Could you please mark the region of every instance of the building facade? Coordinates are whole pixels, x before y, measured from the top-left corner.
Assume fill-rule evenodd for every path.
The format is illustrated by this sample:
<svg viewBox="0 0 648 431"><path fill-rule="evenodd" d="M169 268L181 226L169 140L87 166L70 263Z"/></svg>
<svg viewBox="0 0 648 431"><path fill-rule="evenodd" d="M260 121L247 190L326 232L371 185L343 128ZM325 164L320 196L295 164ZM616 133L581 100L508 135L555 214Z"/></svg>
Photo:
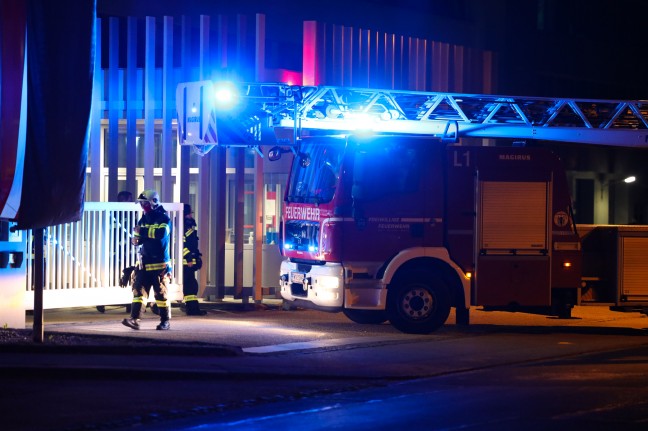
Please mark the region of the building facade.
<svg viewBox="0 0 648 431"><path fill-rule="evenodd" d="M429 91L492 93L496 91L497 56L490 51L373 29L358 28L315 21L304 21L300 33L292 36L298 43L289 45L284 56L279 47L284 47L273 35L283 30L266 27L266 15L238 15L138 17L103 17L98 19L96 79L86 186L86 201L113 201L121 190L129 190L135 195L146 188L158 189L163 201L190 203L195 211L206 265L201 273L201 295L221 297L232 287L237 296L260 295L263 288L272 288L276 282L274 267L280 259L276 244L283 193L291 158L274 163L265 160L252 148L217 148L202 156L190 147L178 145L175 100L175 89L178 83L203 80L235 80L245 82L281 82L306 85L333 85ZM301 68L294 69L294 56L300 57Z"/></svg>

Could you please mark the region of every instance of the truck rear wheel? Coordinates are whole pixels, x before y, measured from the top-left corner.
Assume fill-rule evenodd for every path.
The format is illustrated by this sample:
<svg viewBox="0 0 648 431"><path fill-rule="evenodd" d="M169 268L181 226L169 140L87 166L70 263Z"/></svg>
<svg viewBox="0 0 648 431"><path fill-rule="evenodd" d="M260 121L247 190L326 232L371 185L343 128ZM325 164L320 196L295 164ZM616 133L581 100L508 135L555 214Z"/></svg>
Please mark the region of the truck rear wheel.
<svg viewBox="0 0 648 431"><path fill-rule="evenodd" d="M387 313L383 310L371 310L349 309L344 309L343 311L344 315L352 321L356 323L365 324L380 324L388 320Z"/></svg>
<svg viewBox="0 0 648 431"><path fill-rule="evenodd" d="M392 325L399 330L406 333L421 334L427 334L441 327L447 320L450 310L450 297L448 288L442 280L427 271L412 271L394 282L389 289L387 299L387 314Z"/></svg>

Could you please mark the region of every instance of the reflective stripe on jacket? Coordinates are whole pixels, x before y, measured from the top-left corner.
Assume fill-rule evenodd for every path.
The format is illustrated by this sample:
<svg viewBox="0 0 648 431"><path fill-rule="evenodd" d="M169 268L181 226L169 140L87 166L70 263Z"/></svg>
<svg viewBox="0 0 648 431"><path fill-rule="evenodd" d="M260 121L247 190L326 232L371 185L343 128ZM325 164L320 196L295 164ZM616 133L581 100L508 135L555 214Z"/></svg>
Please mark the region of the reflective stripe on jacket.
<svg viewBox="0 0 648 431"><path fill-rule="evenodd" d="M193 218L185 218L184 223L184 236L183 243L184 241L183 256L183 263L185 266L188 262L197 263L196 257L200 256L198 245L197 224Z"/></svg>

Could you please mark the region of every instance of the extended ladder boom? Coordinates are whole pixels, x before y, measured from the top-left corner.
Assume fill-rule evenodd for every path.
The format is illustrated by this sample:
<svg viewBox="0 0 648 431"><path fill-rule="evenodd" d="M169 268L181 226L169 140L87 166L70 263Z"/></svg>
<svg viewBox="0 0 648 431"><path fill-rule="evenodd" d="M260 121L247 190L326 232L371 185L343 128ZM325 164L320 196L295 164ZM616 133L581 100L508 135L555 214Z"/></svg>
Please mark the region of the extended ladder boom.
<svg viewBox="0 0 648 431"><path fill-rule="evenodd" d="M648 147L648 101L599 100L468 94L323 86L292 86L285 84L234 84L244 107L237 108L235 114L226 113L215 104L216 116L219 120L218 130L222 130L220 121L239 122L247 132L245 145L260 145L272 143L263 141L262 134L251 125L250 120L259 120L259 130L268 125L273 127L279 144L307 135L323 135L368 132L383 134L399 134L426 135L455 140L460 137L532 139L628 147ZM264 117L270 117L268 124L264 123Z"/></svg>

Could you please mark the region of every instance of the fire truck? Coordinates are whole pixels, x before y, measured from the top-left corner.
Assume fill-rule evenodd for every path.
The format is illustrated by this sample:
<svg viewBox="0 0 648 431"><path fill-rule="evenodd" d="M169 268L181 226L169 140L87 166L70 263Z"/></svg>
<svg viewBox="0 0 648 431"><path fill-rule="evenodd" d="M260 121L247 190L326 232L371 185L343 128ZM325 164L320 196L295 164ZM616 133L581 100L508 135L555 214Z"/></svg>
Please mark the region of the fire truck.
<svg viewBox="0 0 648 431"><path fill-rule="evenodd" d="M566 174L559 158L547 148L522 144L534 140L637 147L648 147L648 108L645 102L540 98L327 87L303 87L274 84L243 84L236 87L244 106L233 113L218 108L218 102L208 103L209 119L198 130L214 131L212 145L272 145L266 156L273 161L291 152L293 160L284 198L281 239L284 260L279 272L281 296L288 305L343 313L354 322L373 325L387 321L405 333L429 333L444 325L454 307L457 324L468 324L471 306L540 312L569 318L573 306L585 303L604 303L617 310L648 310L648 226L576 226ZM507 138L510 145L487 147L468 138ZM212 94L211 86L200 94Z"/></svg>

